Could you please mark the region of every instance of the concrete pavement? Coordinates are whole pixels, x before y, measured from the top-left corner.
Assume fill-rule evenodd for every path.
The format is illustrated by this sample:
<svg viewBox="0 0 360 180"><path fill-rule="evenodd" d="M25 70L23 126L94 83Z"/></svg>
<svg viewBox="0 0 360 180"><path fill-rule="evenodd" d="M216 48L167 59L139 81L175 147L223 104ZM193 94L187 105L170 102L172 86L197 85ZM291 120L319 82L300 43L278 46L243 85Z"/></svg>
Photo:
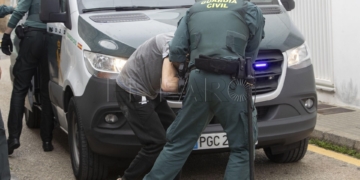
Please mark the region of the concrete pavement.
<svg viewBox="0 0 360 180"><path fill-rule="evenodd" d="M312 138L329 141L334 144L345 146L349 148L355 149L360 152L360 109L349 108L347 107L338 107L333 105L323 104L319 104L318 110L317 123L314 131L311 135Z"/></svg>

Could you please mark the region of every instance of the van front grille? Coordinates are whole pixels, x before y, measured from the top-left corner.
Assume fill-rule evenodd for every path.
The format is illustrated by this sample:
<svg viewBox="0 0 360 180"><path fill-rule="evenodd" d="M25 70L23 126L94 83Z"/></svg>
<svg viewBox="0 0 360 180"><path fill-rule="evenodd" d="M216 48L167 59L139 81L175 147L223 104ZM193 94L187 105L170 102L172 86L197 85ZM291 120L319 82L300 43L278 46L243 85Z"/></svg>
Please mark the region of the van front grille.
<svg viewBox="0 0 360 180"><path fill-rule="evenodd" d="M284 61L283 54L278 50L260 50L259 53L254 65L256 82L255 86L253 89L253 95L256 94L262 94L266 93L271 92L277 89L278 85L278 81L282 73L282 69L283 61ZM263 65L266 67L256 67L256 65Z"/></svg>

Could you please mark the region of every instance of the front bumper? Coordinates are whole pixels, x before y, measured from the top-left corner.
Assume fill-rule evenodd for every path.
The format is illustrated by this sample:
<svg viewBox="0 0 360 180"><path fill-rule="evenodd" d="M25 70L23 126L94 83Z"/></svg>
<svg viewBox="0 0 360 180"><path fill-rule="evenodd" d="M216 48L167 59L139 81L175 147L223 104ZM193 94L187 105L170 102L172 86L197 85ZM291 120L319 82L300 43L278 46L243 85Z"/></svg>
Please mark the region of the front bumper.
<svg viewBox="0 0 360 180"><path fill-rule="evenodd" d="M272 100L255 104L258 110L258 129L259 131L257 148L290 144L301 140L309 136L315 127L316 121L317 96L316 94L313 67L310 66L299 70L288 69L286 77L282 91L278 97ZM142 147L129 126L120 110L116 100L115 89L117 83L113 80L108 80L92 77L89 82L83 96L75 98L80 113L80 117L83 122L85 133L89 144L92 150L97 153L108 156L125 158L134 157ZM213 121L202 133L219 133L224 131L221 125ZM110 113L118 115L119 123L111 124L105 123L105 115ZM315 103L313 108L309 109L305 108L302 100L310 98L313 99ZM217 150L205 150L206 151L226 151L229 149L219 149ZM204 150L197 150L196 152L203 152Z"/></svg>
<svg viewBox="0 0 360 180"><path fill-rule="evenodd" d="M317 115L317 98L314 73L312 64L308 67L300 69L294 69L288 68L283 88L279 96L272 100L263 102L256 104L259 116L258 121L259 136L258 139L259 143L257 148L279 145L287 145L299 141L308 137L315 128ZM313 108L307 109L304 104L306 99L312 99L314 103ZM265 110L265 112L260 112L261 110Z"/></svg>
<svg viewBox="0 0 360 180"><path fill-rule="evenodd" d="M258 141L257 148L263 148L265 147L287 145L297 142L308 137L315 128L317 115L317 98L313 68L312 66L296 70L288 68L283 88L279 96L272 100L256 103L256 107L258 111ZM224 132L221 125L213 121L204 131L203 134ZM315 102L313 108L307 109L304 105L304 99L311 99Z"/></svg>
<svg viewBox="0 0 360 180"><path fill-rule="evenodd" d="M75 99L78 109L80 120L82 120L84 131L90 147L96 153L107 156L125 158L134 157L141 148L140 144L127 122L124 116L121 112L116 99L116 91L115 93L116 84L115 80L101 79L93 76L89 81L83 95L79 97L75 97ZM108 114L116 114L119 120L117 123L111 124L105 122L105 116Z"/></svg>

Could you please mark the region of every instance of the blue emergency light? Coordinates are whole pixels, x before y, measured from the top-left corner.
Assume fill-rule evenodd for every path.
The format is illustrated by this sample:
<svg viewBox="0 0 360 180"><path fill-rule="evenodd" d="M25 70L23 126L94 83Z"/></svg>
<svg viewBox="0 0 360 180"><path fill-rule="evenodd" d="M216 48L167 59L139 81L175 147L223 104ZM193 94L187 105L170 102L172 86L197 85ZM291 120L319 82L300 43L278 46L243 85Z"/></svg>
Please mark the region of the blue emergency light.
<svg viewBox="0 0 360 180"><path fill-rule="evenodd" d="M255 65L254 65L256 69L264 68L268 67L268 64L266 63L255 63Z"/></svg>

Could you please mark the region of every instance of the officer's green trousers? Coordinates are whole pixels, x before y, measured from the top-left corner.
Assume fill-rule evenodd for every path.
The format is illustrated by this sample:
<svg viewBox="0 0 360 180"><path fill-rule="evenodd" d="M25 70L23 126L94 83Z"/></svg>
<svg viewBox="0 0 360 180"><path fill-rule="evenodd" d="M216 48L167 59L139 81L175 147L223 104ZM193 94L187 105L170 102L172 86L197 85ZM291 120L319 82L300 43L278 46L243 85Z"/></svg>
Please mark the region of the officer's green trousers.
<svg viewBox="0 0 360 180"><path fill-rule="evenodd" d="M203 130L209 123L215 117L221 124L224 130L227 134L230 150L230 155L226 170L224 180L232 179L236 180L249 179L249 163L247 117L247 108L246 91L244 83L239 80L232 80L229 75L222 75L206 72L196 69L191 72L186 97L183 102L183 107L174 121L167 131L167 137L168 141L163 149L150 173L143 179L150 180L166 180L173 179L180 170L187 159ZM256 111L252 112L254 124L254 142L257 137L256 118Z"/></svg>

